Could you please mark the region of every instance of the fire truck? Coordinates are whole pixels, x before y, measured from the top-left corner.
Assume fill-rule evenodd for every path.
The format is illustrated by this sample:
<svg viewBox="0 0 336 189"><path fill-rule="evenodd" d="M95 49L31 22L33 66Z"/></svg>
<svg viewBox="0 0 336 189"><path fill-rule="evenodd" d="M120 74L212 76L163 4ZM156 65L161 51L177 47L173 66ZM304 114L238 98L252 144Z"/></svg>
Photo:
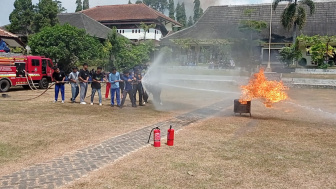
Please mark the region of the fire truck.
<svg viewBox="0 0 336 189"><path fill-rule="evenodd" d="M41 56L24 56L20 55L16 56L0 56L0 92L7 92L13 86L21 86L26 89L28 89L37 86L41 89L44 89L48 88L49 84L52 80L53 68L53 64L52 59Z"/></svg>

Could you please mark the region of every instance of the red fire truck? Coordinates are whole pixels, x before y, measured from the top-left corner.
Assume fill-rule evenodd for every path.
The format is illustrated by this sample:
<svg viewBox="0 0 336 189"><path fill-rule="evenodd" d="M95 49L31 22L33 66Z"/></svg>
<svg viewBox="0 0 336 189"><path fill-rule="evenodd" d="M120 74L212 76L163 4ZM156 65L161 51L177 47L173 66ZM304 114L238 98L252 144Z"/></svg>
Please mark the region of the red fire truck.
<svg viewBox="0 0 336 189"><path fill-rule="evenodd" d="M10 87L15 86L21 86L24 88L28 89L34 86L38 85L40 89L44 89L48 88L49 84L52 80L53 69L53 64L51 59L41 56L0 56L0 92L5 92L9 91Z"/></svg>

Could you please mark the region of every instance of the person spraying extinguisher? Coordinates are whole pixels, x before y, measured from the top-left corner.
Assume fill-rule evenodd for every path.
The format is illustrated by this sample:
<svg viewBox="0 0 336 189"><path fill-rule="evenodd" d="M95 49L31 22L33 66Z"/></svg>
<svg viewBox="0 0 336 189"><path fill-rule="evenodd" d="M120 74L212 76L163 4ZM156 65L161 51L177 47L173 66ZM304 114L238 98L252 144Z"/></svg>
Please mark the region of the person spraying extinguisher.
<svg viewBox="0 0 336 189"><path fill-rule="evenodd" d="M149 143L152 132L154 133L154 138L153 136L154 143L154 147L160 147L161 145L161 139L160 128L158 127L154 128L153 128L150 133L149 137L148 142Z"/></svg>
<svg viewBox="0 0 336 189"><path fill-rule="evenodd" d="M171 124L169 130L168 128L167 137L167 145L169 146L173 146L174 142L174 129L172 129L172 125Z"/></svg>

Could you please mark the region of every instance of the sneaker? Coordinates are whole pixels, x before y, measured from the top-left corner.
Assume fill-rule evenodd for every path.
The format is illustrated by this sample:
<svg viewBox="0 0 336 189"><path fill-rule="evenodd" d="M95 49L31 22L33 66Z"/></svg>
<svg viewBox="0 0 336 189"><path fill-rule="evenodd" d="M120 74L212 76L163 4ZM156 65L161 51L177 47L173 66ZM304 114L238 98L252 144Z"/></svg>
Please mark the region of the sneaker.
<svg viewBox="0 0 336 189"><path fill-rule="evenodd" d="M102 106L102 103L99 103L99 106Z"/></svg>
<svg viewBox="0 0 336 189"><path fill-rule="evenodd" d="M114 107L113 103L112 105L111 103L111 107Z"/></svg>
<svg viewBox="0 0 336 189"><path fill-rule="evenodd" d="M87 103L85 102L81 102L79 103L85 105Z"/></svg>
<svg viewBox="0 0 336 189"><path fill-rule="evenodd" d="M54 100L53 103L56 103L57 101L58 100Z"/></svg>
<svg viewBox="0 0 336 189"><path fill-rule="evenodd" d="M64 103L64 101L63 99L61 103Z"/></svg>
<svg viewBox="0 0 336 189"><path fill-rule="evenodd" d="M73 101L71 97L70 100L71 101Z"/></svg>
<svg viewBox="0 0 336 189"><path fill-rule="evenodd" d="M93 103L90 104L93 105Z"/></svg>

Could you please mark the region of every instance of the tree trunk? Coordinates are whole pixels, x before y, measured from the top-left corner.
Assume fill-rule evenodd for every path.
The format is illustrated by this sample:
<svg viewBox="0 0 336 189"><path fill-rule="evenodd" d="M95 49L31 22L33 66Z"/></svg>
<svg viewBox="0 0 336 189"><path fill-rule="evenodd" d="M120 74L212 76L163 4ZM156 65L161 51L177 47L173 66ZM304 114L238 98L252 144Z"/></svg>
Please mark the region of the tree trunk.
<svg viewBox="0 0 336 189"><path fill-rule="evenodd" d="M297 25L298 24L294 23L293 30L293 45L295 43L297 35Z"/></svg>

